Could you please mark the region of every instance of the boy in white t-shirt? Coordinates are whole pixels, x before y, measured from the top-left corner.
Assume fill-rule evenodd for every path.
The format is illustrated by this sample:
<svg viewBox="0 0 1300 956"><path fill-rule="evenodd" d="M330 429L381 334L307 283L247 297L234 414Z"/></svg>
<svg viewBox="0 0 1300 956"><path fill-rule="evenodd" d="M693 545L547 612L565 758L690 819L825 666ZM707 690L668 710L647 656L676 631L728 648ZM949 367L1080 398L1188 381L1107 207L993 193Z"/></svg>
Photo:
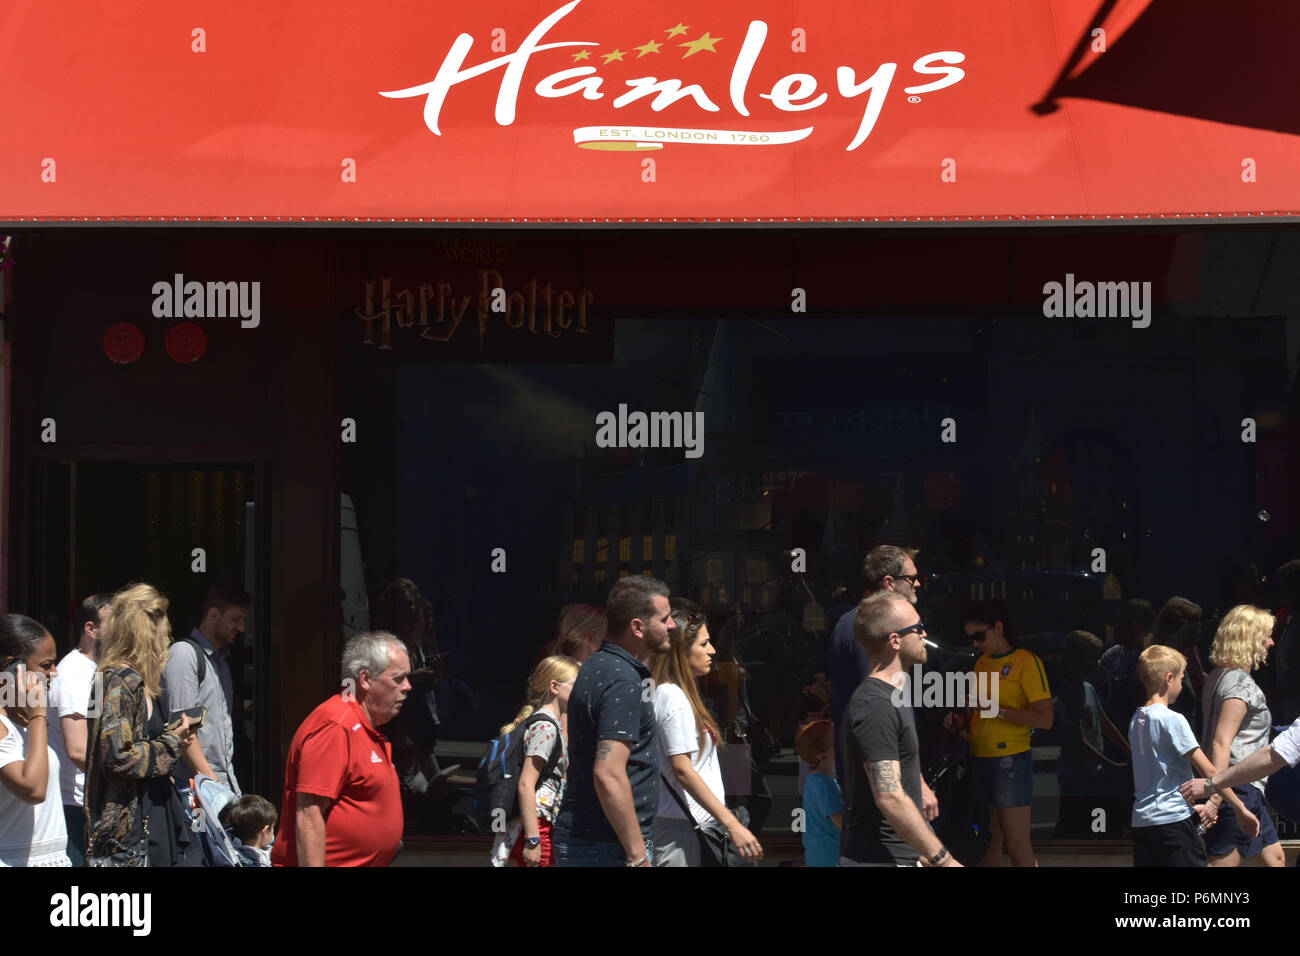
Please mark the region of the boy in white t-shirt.
<svg viewBox="0 0 1300 956"><path fill-rule="evenodd" d="M1181 785L1193 777L1192 766L1203 776L1212 775L1214 767L1200 749L1185 717L1169 708L1180 693L1187 660L1181 653L1165 645L1151 645L1140 655L1136 671L1148 695L1147 703L1135 712L1128 727L1136 796L1132 814L1134 867L1207 867L1206 849L1197 825L1209 815L1191 811L1180 791ZM1260 822L1229 789L1220 792L1235 809L1244 831L1252 836L1259 832Z"/></svg>

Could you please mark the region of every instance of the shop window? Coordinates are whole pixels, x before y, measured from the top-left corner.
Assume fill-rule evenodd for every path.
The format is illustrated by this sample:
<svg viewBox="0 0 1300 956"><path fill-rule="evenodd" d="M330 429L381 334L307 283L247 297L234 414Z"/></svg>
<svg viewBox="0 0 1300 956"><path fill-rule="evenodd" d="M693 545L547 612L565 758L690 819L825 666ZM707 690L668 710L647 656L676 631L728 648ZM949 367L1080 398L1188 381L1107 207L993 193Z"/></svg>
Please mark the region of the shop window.
<svg viewBox="0 0 1300 956"><path fill-rule="evenodd" d="M664 540L664 557L667 562L671 562L676 559L675 538L675 534L670 533L665 535Z"/></svg>
<svg viewBox="0 0 1300 956"><path fill-rule="evenodd" d="M708 560L706 564L706 580L713 584L717 584L723 582L724 570L724 562L720 559L713 558Z"/></svg>
<svg viewBox="0 0 1300 956"><path fill-rule="evenodd" d="M649 535L645 535L642 539L642 553L641 557L643 561L652 561L654 556L654 544L653 537Z"/></svg>
<svg viewBox="0 0 1300 956"><path fill-rule="evenodd" d="M628 562L631 558L631 541L630 536L625 536L619 540L619 562Z"/></svg>
<svg viewBox="0 0 1300 956"><path fill-rule="evenodd" d="M599 564L603 564L608 561L608 538L598 538L597 543L596 560Z"/></svg>
<svg viewBox="0 0 1300 956"><path fill-rule="evenodd" d="M767 563L763 561L751 560L746 562L746 580L750 583L761 583L767 579Z"/></svg>
<svg viewBox="0 0 1300 956"><path fill-rule="evenodd" d="M575 538L573 542L573 552L572 561L579 564L583 563L584 557L584 551L585 543L583 539L579 538Z"/></svg>

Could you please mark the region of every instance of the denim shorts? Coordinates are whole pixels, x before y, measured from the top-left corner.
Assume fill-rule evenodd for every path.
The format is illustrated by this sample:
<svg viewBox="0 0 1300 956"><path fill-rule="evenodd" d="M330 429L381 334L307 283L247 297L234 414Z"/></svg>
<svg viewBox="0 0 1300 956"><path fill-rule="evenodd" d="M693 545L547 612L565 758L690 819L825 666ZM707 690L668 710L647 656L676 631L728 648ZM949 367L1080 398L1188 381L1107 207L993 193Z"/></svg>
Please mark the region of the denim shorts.
<svg viewBox="0 0 1300 956"><path fill-rule="evenodd" d="M1247 836L1241 826L1234 808L1225 802L1221 807L1216 825L1207 831L1205 839L1209 856L1223 856L1237 849L1244 860L1261 852L1263 848L1279 841L1279 837L1270 815L1261 790L1249 784L1231 788L1247 809L1257 816L1261 824L1261 833L1253 838Z"/></svg>
<svg viewBox="0 0 1300 956"><path fill-rule="evenodd" d="M563 867L620 867L626 865L627 857L622 845L616 842L602 842L552 835L555 865ZM652 840L645 840L647 853L652 866L654 857Z"/></svg>
<svg viewBox="0 0 1300 956"><path fill-rule="evenodd" d="M1033 760L1031 751L1027 750L1018 754L984 758L978 757L972 758L974 783L977 801L981 804L990 804L999 809L1030 806L1032 802L1033 784Z"/></svg>

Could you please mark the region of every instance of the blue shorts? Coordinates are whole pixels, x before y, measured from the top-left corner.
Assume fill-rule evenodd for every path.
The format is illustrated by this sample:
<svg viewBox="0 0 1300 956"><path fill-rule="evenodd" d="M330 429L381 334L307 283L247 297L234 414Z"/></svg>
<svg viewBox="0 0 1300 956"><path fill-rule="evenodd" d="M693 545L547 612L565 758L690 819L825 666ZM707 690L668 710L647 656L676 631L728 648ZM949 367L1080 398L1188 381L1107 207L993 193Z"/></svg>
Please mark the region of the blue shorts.
<svg viewBox="0 0 1300 956"><path fill-rule="evenodd" d="M1031 751L1027 750L1014 755L982 758L976 757L972 758L974 784L977 802L981 804L990 804L998 808L1028 807L1032 804L1033 782L1033 760Z"/></svg>
<svg viewBox="0 0 1300 956"><path fill-rule="evenodd" d="M1260 790L1250 784L1231 788L1248 810L1259 818L1261 826L1260 834L1252 840L1241 827L1234 809L1226 802L1221 806L1216 824L1205 835L1207 853L1211 856L1221 856L1230 853L1235 847L1244 860L1261 852L1263 848L1280 840Z"/></svg>

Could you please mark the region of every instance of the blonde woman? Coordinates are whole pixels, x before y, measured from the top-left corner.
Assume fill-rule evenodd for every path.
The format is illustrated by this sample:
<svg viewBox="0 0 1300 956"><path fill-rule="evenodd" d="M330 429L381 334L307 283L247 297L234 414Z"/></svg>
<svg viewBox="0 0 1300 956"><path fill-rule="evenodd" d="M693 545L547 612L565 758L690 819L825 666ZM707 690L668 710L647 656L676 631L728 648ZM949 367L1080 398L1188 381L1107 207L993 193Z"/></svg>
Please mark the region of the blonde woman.
<svg viewBox="0 0 1300 956"><path fill-rule="evenodd" d="M764 851L756 838L726 806L718 750L720 735L716 720L702 703L697 680L711 672L714 651L703 611L690 601L675 599L671 614L678 627L669 632L669 650L653 659L651 666L655 687L655 709L659 747L660 791L653 831L653 866L699 866L705 864L697 829L723 830L743 861L751 863L761 859Z"/></svg>
<svg viewBox="0 0 1300 956"><path fill-rule="evenodd" d="M189 746L198 747L185 716L169 725L161 709L160 684L169 652L168 601L154 587L138 583L115 595L101 644L92 706L101 715L92 719L88 728L85 807L87 818L87 866L173 866L185 861L184 841L189 839L187 821L178 820L179 803L169 776Z"/></svg>
<svg viewBox="0 0 1300 956"><path fill-rule="evenodd" d="M1203 739L1216 774L1226 770L1270 743L1271 714L1263 693L1250 674L1264 663L1273 644L1274 615L1250 605L1237 605L1225 615L1215 635L1209 656L1214 668L1206 678L1202 693ZM1263 865L1281 867L1286 863L1276 830L1266 808L1263 795L1266 777L1254 783L1232 788L1247 809L1260 819L1260 833L1252 839L1242 829L1231 806L1218 810L1218 797L1209 802L1205 813L1207 849L1210 866L1230 867L1240 865L1243 860L1259 856Z"/></svg>
<svg viewBox="0 0 1300 956"><path fill-rule="evenodd" d="M563 798L564 780L568 765L567 740L560 722L567 712L569 696L579 669L577 662L567 656L548 656L538 664L528 681L525 703L512 721L501 728L500 734L510 733L520 728L523 734L523 754L517 789L520 816L495 840L492 852L492 865L502 866L511 861L520 866L553 866L552 829Z"/></svg>
<svg viewBox="0 0 1300 956"><path fill-rule="evenodd" d="M605 640L606 624L606 612L603 606L585 604L573 604L562 609L557 625L557 636L544 650L544 654L568 656L580 665L584 660L601 647Z"/></svg>

